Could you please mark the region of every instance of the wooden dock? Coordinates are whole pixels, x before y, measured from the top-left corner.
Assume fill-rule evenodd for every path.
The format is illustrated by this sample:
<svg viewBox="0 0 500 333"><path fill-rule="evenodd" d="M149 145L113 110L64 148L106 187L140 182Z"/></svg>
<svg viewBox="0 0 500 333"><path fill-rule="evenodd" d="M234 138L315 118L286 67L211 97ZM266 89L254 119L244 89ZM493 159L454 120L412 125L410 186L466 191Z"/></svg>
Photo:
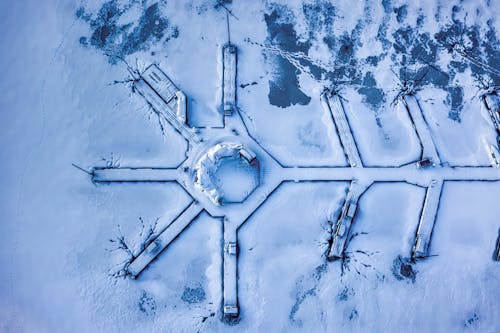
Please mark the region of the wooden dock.
<svg viewBox="0 0 500 333"><path fill-rule="evenodd" d="M203 210L203 209L197 202L193 201L186 209L163 230L129 265L127 270L132 277L137 277L161 252L172 243Z"/></svg>
<svg viewBox="0 0 500 333"><path fill-rule="evenodd" d="M357 210L358 202L360 197L367 188L367 184L361 184L355 181L352 181L337 222L333 227L332 244L328 254L328 259L333 260L343 258L345 249L347 245L349 235Z"/></svg>
<svg viewBox="0 0 500 333"><path fill-rule="evenodd" d="M405 107L409 115L417 135L421 143L422 147L422 153L421 160L427 160L434 164L438 165L441 163L439 155L434 142L428 125L423 114L423 112L417 99L415 96L404 96L403 101Z"/></svg>
<svg viewBox="0 0 500 333"><path fill-rule="evenodd" d="M236 105L236 85L237 63L237 46L230 44L225 44L222 51L223 59L223 108L225 116L230 116L234 112Z"/></svg>
<svg viewBox="0 0 500 333"><path fill-rule="evenodd" d="M236 317L239 315L239 311L237 295L237 263L238 247L236 230L230 227L224 229L224 238L223 261L223 314L227 317Z"/></svg>
<svg viewBox="0 0 500 333"><path fill-rule="evenodd" d="M342 102L338 95L332 95L328 89L325 89L321 95L321 103L324 110L332 115L337 132L339 134L340 140L342 146L350 166L353 167L362 167L362 161L348 121L346 116L344 107Z"/></svg>
<svg viewBox="0 0 500 333"><path fill-rule="evenodd" d="M138 80L134 84L136 91L145 98L152 108L156 111L158 115L162 117L167 121L182 135L191 143L199 143L201 140L192 128L187 125L186 97L161 70L158 66L153 64L146 69Z"/></svg>
<svg viewBox="0 0 500 333"><path fill-rule="evenodd" d="M428 254L432 233L436 219L439 203L443 185L443 180L433 180L427 189L424 204L422 210L413 248L411 255L412 259L429 257Z"/></svg>

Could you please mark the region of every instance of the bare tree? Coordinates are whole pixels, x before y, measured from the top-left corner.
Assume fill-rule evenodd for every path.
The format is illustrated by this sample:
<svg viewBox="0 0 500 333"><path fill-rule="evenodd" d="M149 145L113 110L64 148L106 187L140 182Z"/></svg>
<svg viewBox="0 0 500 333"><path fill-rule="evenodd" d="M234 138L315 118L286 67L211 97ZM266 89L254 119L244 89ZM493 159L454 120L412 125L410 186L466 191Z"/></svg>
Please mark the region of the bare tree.
<svg viewBox="0 0 500 333"><path fill-rule="evenodd" d="M137 257L157 236L159 218L156 218L154 222L147 225L147 227L142 217L139 217L141 228L139 235L135 237L135 241L126 240L120 225L117 226L118 231L118 235L110 239L109 240L113 247L105 250L109 252L118 252L125 257L124 260L119 263L109 270L109 275L115 278L121 277L124 278L131 275L128 269L129 266Z"/></svg>

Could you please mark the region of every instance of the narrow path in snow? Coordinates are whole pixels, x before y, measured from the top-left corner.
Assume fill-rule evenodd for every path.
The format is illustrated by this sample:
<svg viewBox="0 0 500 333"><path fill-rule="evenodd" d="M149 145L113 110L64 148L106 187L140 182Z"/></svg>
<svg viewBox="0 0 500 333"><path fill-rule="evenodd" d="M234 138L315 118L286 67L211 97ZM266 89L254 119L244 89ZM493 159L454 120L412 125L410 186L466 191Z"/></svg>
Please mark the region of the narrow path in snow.
<svg viewBox="0 0 500 333"><path fill-rule="evenodd" d="M181 172L176 168L94 168L92 175L92 180L97 183L120 182L174 182L178 180Z"/></svg>

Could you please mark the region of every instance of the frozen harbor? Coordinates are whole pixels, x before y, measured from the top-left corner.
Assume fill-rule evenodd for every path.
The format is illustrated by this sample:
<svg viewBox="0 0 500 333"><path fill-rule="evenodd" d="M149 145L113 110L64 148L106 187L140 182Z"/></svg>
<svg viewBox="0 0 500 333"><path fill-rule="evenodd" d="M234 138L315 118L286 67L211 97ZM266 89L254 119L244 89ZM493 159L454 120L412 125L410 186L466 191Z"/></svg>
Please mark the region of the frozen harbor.
<svg viewBox="0 0 500 333"><path fill-rule="evenodd" d="M497 200L500 194L498 81L499 50L496 8L491 1L421 2L395 1L338 2L319 0L258 2L197 0L183 1L134 1L108 0L38 3L30 0L0 5L3 14L2 58L4 65L2 108L2 167L1 242L0 332L119 332L123 331L228 332L434 331L494 331L500 324L496 314L500 299L499 232Z"/></svg>

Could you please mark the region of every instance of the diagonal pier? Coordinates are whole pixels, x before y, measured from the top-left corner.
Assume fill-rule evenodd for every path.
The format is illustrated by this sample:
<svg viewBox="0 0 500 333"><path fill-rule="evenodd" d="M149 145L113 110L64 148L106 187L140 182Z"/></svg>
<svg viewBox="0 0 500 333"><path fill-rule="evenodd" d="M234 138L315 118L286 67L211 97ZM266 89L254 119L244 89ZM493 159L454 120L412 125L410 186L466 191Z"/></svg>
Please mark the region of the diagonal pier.
<svg viewBox="0 0 500 333"><path fill-rule="evenodd" d="M146 69L134 83L134 88L150 105L156 112L166 120L187 140L193 145L202 141L195 132L195 130L187 125L186 102L186 97L173 83L159 67L153 64Z"/></svg>
<svg viewBox="0 0 500 333"><path fill-rule="evenodd" d="M180 215L175 218L156 238L131 262L127 269L131 276L135 278L167 247L174 241L203 210L203 208L194 200L186 209L182 211Z"/></svg>

